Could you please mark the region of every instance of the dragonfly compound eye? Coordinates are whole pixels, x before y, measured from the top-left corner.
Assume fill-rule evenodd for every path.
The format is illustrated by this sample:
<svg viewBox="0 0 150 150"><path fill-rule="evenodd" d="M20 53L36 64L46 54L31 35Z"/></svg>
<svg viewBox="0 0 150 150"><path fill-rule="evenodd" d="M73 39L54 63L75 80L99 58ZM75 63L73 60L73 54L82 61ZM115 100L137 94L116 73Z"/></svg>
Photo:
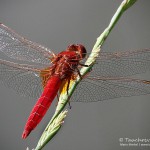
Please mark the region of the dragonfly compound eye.
<svg viewBox="0 0 150 150"><path fill-rule="evenodd" d="M85 47L83 45L79 44L76 45L78 51L79 51L81 58L85 58L87 52Z"/></svg>
<svg viewBox="0 0 150 150"><path fill-rule="evenodd" d="M86 49L83 45L79 44L71 44L73 45L69 45L67 49L69 51L77 51L79 54L81 59L85 58L87 51L86 53Z"/></svg>

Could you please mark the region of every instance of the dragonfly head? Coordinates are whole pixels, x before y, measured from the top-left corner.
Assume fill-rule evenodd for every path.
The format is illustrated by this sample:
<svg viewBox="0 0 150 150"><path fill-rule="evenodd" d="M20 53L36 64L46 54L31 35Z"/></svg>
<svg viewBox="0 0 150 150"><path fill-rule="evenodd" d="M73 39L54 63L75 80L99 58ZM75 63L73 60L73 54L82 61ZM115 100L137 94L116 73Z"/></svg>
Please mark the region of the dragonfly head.
<svg viewBox="0 0 150 150"><path fill-rule="evenodd" d="M69 45L67 49L67 51L74 51L78 53L76 54L79 54L80 59L81 59L85 58L87 51L86 53L86 49L83 45L79 44L71 44L73 45Z"/></svg>

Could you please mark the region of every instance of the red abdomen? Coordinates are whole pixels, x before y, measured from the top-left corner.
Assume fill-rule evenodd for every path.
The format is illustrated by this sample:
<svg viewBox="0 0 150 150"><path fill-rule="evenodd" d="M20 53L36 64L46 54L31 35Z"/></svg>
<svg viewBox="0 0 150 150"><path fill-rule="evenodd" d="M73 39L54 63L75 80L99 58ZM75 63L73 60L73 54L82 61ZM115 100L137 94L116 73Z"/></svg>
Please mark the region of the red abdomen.
<svg viewBox="0 0 150 150"><path fill-rule="evenodd" d="M23 138L25 139L30 133L38 124L44 116L50 106L56 95L60 87L61 83L61 79L57 76L52 76L47 83L41 96L36 103L33 108L28 119L23 132L22 137Z"/></svg>

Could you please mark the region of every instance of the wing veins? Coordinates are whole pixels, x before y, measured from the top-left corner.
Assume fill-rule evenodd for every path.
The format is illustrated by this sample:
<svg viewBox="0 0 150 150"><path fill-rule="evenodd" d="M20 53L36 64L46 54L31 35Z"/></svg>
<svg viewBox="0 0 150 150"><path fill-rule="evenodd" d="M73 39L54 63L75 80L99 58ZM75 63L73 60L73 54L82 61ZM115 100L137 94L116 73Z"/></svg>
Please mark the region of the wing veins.
<svg viewBox="0 0 150 150"><path fill-rule="evenodd" d="M6 65L13 68L20 69L26 71L31 71L38 72L39 74L40 70L36 68L35 67L34 69L32 65L24 64L20 64L8 61L0 59L0 64ZM29 66L30 66L30 67L29 68Z"/></svg>

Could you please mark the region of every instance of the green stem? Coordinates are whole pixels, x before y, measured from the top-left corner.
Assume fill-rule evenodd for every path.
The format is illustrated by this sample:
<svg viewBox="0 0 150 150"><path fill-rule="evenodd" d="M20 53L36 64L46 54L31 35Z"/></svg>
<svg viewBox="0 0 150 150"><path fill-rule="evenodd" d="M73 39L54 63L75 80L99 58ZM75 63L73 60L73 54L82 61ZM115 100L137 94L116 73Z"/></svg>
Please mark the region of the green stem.
<svg viewBox="0 0 150 150"><path fill-rule="evenodd" d="M77 78L71 85L71 87L69 87L68 96L67 93L61 93L60 97L59 98L59 102L55 112L53 116L43 133L41 137L35 150L41 150L58 131L62 125L62 124L59 123L57 127L54 127L54 123L55 124L58 122L62 122L66 115L63 115L63 117L59 117L61 116L63 112L62 112L68 101L68 99L73 93L77 86L81 80L78 76ZM85 75L90 71L93 66L96 59L100 52L100 49L102 45L115 25L118 21L123 13L137 1L138 0L124 0L120 5L111 20L108 26L98 38L94 46L90 55L85 64L90 65L89 67L83 67L80 71L81 75Z"/></svg>

